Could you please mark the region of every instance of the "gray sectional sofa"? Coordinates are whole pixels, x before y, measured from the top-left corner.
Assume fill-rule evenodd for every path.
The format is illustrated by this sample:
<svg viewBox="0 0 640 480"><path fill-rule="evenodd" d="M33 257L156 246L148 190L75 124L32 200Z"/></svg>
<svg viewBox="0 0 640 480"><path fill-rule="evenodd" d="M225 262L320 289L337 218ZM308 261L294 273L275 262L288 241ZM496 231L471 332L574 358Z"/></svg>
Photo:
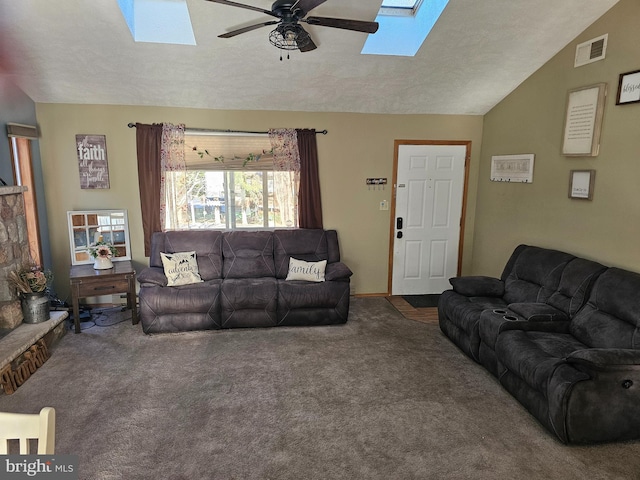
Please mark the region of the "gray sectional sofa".
<svg viewBox="0 0 640 480"><path fill-rule="evenodd" d="M172 231L153 234L150 265L138 275L139 286L140 318L144 333L174 332L225 328L339 324L347 321L349 310L350 278L352 272L341 260L336 230L308 229L283 230L270 231L230 231L208 230ZM191 252L195 251L200 282L176 286L168 286L162 260L161 253ZM326 261L324 281L287 280L290 257L308 262Z"/></svg>
<svg viewBox="0 0 640 480"><path fill-rule="evenodd" d="M440 328L464 353L488 369L514 397L549 430L565 443L591 443L640 439L640 275L626 270L612 268L559 251L520 244L514 251L499 278L481 277L461 277L450 279L453 289L442 293L438 308Z"/></svg>

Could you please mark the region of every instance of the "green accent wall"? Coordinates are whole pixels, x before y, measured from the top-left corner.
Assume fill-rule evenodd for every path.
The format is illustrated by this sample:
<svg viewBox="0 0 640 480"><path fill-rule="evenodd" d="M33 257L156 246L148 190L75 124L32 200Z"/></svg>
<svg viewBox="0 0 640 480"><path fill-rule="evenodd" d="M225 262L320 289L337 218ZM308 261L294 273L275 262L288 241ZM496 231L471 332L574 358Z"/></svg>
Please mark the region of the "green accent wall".
<svg viewBox="0 0 640 480"><path fill-rule="evenodd" d="M472 267L473 274L499 275L513 249L521 243L559 249L606 264L640 272L640 104L615 106L619 74L640 69L640 9L636 0L622 0L485 115L479 176ZM571 89L596 84L604 81L608 87L599 153L597 157L565 157L561 153L567 93ZM508 184L489 181L492 155L535 153L533 184ZM573 68L576 45L607 33L608 43L605 59L577 68ZM596 173L593 201L568 199L570 170L594 169Z"/></svg>
<svg viewBox="0 0 640 480"><path fill-rule="evenodd" d="M394 140L463 140L472 142L462 272L470 270L474 228L476 187L482 131L483 116L428 115L374 115L370 114L215 110L154 107L52 104L37 103L36 110L42 133L41 148L47 185L46 197L55 267L56 285L62 299L68 294L68 272L70 257L66 211L82 209L127 209L134 265L139 270L149 262L144 255L142 226L139 198L135 130L127 127L128 122L153 123L184 123L186 127L259 131L275 128L303 128L328 129L328 135L317 135L324 228L338 230L342 259L354 272L352 280L356 294L378 294L387 292L391 219L391 210L381 211L379 207L382 200L388 200L391 206L394 152ZM110 190L81 190L79 181L75 134L97 134L106 136L110 182ZM378 178L387 177L389 182L385 189L371 189L365 184L368 177Z"/></svg>

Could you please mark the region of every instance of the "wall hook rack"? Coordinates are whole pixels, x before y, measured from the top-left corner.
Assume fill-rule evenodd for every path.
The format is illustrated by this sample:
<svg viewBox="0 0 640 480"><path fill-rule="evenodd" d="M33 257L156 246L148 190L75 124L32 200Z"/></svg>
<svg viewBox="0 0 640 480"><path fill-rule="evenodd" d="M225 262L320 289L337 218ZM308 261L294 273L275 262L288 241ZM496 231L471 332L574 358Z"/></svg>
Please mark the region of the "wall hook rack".
<svg viewBox="0 0 640 480"><path fill-rule="evenodd" d="M369 190L371 190L372 185L373 186L375 190L381 189L384 190L385 186L387 183L387 178L367 178L366 181L366 186L367 184Z"/></svg>

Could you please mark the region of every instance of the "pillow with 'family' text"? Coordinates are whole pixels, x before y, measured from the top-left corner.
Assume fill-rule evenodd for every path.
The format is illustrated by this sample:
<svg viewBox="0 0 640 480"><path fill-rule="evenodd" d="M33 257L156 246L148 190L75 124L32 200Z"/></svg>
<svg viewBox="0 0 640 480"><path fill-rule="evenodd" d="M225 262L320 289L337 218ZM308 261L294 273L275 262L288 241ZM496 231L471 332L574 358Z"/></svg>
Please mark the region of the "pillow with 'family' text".
<svg viewBox="0 0 640 480"><path fill-rule="evenodd" d="M288 273L285 280L302 280L314 282L325 282L325 272L327 260L324 260L316 262L308 262L291 257L290 260Z"/></svg>
<svg viewBox="0 0 640 480"><path fill-rule="evenodd" d="M203 282L199 274L195 251L192 252L160 253L165 275L168 281L167 286L177 286Z"/></svg>

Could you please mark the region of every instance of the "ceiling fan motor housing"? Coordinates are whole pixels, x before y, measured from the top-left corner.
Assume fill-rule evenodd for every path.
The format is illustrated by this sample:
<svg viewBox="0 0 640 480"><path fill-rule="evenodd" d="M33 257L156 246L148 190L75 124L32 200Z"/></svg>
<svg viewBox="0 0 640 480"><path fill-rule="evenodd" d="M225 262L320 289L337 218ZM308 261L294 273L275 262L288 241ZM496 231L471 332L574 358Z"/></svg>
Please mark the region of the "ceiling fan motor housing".
<svg viewBox="0 0 640 480"><path fill-rule="evenodd" d="M297 22L301 18L303 18L306 13L299 9L300 8L294 10L294 6L299 3L291 0L276 0L272 6L272 12L274 13L282 19L284 23L293 23Z"/></svg>

